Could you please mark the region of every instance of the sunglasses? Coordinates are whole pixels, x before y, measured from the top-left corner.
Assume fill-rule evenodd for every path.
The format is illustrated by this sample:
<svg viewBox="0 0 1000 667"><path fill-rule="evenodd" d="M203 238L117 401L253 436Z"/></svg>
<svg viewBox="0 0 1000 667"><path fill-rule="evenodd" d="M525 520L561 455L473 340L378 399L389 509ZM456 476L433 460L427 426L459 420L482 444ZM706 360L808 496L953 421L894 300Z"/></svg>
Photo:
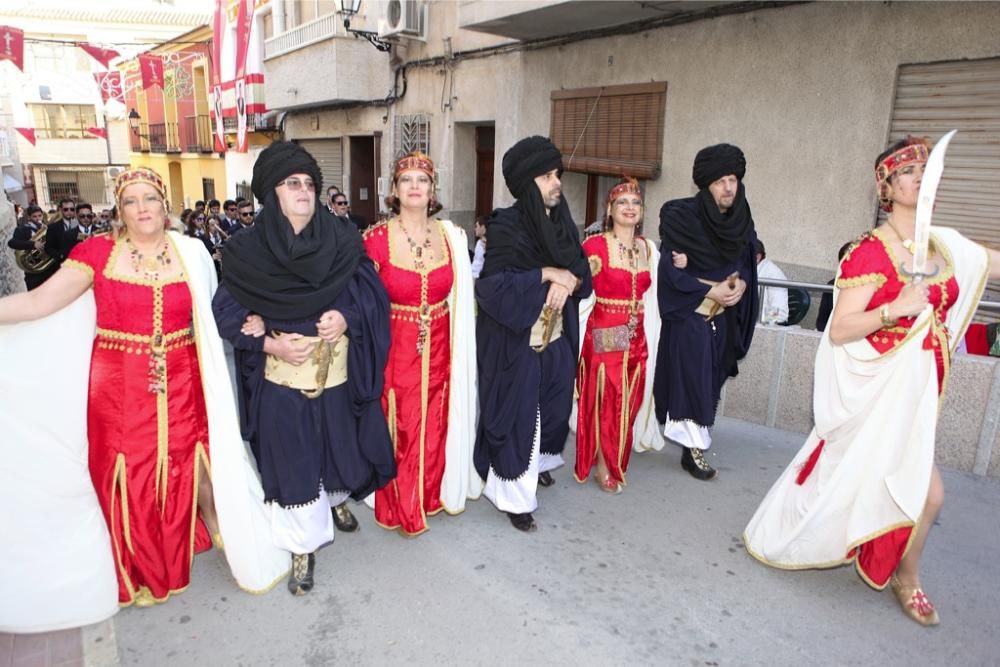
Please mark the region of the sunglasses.
<svg viewBox="0 0 1000 667"><path fill-rule="evenodd" d="M336 201L335 200L334 205L339 206L347 206L349 201L345 200L339 200L341 201Z"/></svg>
<svg viewBox="0 0 1000 667"><path fill-rule="evenodd" d="M316 184L311 180L306 180L304 181L297 178L288 178L276 184L278 186L285 185L290 191L299 191L304 187L309 191L316 191Z"/></svg>
<svg viewBox="0 0 1000 667"><path fill-rule="evenodd" d="M238 209L235 207L228 207L224 210L229 211L235 211Z"/></svg>
<svg viewBox="0 0 1000 667"><path fill-rule="evenodd" d="M94 214L78 214L78 217L82 219L92 219L96 217Z"/></svg>
<svg viewBox="0 0 1000 667"><path fill-rule="evenodd" d="M251 217L255 216L253 211L249 211L247 212L241 212L240 215L242 217Z"/></svg>
<svg viewBox="0 0 1000 667"><path fill-rule="evenodd" d="M75 212L75 207L63 207L61 210L64 212Z"/></svg>

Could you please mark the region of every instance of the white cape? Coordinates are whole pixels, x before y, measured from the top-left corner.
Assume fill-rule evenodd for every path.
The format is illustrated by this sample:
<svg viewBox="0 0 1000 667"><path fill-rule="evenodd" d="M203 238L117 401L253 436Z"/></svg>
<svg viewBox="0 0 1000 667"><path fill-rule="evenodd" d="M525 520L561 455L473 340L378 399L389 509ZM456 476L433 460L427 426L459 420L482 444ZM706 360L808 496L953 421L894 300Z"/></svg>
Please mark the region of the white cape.
<svg viewBox="0 0 1000 667"><path fill-rule="evenodd" d="M931 311L928 305L899 346L882 356L864 339L843 345L831 344L827 328L817 351L814 390L815 427L800 451L768 493L747 527L743 538L750 554L769 565L789 569L828 567L850 562L849 550L893 529L916 524L924 507L934 459L934 439L940 401L934 355L922 346L931 326ZM951 334L952 352L963 336L985 286L990 259L984 249L949 228L934 227L931 238L952 264L960 290L959 298L949 311L946 324ZM821 439L826 442L811 473L800 486L795 479ZM840 290L834 288L835 303Z"/></svg>
<svg viewBox="0 0 1000 667"><path fill-rule="evenodd" d="M658 268L660 254L651 240L644 239L648 250L651 285L643 297L644 321L643 327L647 345L648 353L642 399L633 428L633 450L639 452L663 449L666 443L664 436L656 421L653 394L653 382L661 324L658 307L657 290ZM588 298L581 300L579 309L580 335L579 339L578 360L581 353L588 320L596 302L596 294L592 293ZM576 432L578 416L578 400L574 400L573 408L569 420L571 431Z"/></svg>
<svg viewBox="0 0 1000 667"><path fill-rule="evenodd" d="M51 316L29 323L0 327L0 393L4 398L0 403L0 490L6 507L19 510L4 512L0 520L0 534L4 535L0 559L0 632L44 631L96 623L117 611L117 582L107 527L92 486L87 463L86 412L91 350L97 318L91 289L74 302ZM210 304L217 283L213 262L200 242L171 232L169 236L183 262L194 304L194 326L209 423L209 448L215 501L228 562L241 589L263 593L284 576L289 566L288 554L272 546L261 486L241 438L233 388ZM51 418L52 405L58 406L59 421Z"/></svg>

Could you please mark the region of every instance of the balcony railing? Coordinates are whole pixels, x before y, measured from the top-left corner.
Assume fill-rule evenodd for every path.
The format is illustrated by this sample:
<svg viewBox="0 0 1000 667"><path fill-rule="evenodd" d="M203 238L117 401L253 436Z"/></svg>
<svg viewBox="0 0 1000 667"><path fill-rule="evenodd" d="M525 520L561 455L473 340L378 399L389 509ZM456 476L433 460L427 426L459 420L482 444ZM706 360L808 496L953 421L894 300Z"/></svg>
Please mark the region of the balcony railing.
<svg viewBox="0 0 1000 667"><path fill-rule="evenodd" d="M203 153L213 153L214 143L210 118L208 115L194 115L185 117L184 125L183 142L184 150L188 152Z"/></svg>
<svg viewBox="0 0 1000 667"><path fill-rule="evenodd" d="M155 153L180 152L180 143L178 131L178 127L176 122L170 122L166 123L155 123L149 124L149 150Z"/></svg>
<svg viewBox="0 0 1000 667"><path fill-rule="evenodd" d="M286 31L265 41L265 60L281 55L335 36L339 16L335 12Z"/></svg>

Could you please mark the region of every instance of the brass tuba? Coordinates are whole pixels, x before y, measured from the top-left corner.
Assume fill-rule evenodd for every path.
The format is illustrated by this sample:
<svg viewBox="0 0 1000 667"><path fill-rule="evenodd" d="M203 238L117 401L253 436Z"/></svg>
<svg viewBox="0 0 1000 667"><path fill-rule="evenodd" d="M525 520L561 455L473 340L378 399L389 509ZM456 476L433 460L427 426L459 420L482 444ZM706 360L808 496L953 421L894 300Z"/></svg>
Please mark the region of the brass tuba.
<svg viewBox="0 0 1000 667"><path fill-rule="evenodd" d="M34 247L29 250L15 250L15 262L25 273L32 274L44 273L53 263L54 259L48 256L43 248L39 249ZM31 240L34 243L40 241L44 243L48 227L44 222L41 228L32 235Z"/></svg>

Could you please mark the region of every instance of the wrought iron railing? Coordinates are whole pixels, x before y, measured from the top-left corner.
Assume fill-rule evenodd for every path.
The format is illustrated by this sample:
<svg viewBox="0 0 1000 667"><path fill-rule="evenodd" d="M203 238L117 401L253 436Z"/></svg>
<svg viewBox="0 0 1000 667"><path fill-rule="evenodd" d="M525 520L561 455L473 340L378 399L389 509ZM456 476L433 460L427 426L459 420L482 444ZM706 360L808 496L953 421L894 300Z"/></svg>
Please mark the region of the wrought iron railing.
<svg viewBox="0 0 1000 667"><path fill-rule="evenodd" d="M214 144L211 123L209 115L195 115L186 117L184 122L183 145L185 151L190 152L208 153L213 152Z"/></svg>

